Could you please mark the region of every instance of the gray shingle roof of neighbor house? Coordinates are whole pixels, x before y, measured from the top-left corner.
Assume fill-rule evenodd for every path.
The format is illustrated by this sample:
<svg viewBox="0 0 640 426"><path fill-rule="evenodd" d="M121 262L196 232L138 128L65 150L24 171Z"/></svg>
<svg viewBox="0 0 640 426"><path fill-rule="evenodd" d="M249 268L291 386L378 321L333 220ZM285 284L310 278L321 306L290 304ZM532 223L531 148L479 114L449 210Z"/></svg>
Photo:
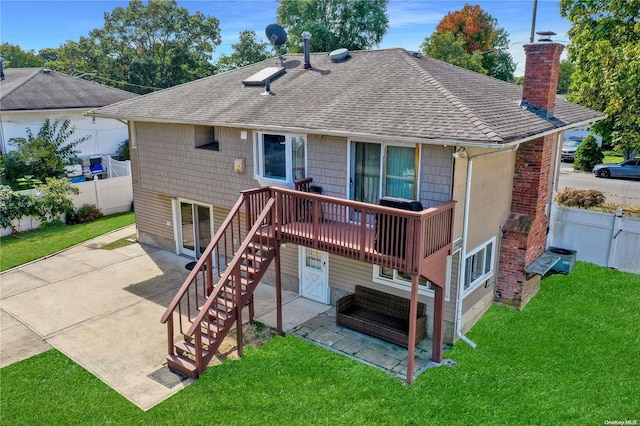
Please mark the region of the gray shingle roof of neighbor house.
<svg viewBox="0 0 640 426"><path fill-rule="evenodd" d="M95 83L43 68L4 68L5 79L0 82L0 111L50 110L55 109L95 108L130 99L139 95L133 93Z"/></svg>
<svg viewBox="0 0 640 426"><path fill-rule="evenodd" d="M270 129L297 129L308 132L413 139L427 143L448 141L493 146L498 146L548 132L560 127L583 125L604 117L601 113L570 103L559 95L555 109L555 121L547 120L521 108L522 87L469 71L435 60L418 56L399 48L352 52L346 61L335 63L324 53L311 54L311 70L302 70L303 54L287 54L284 61L285 73L271 82L272 96L262 96L263 87L245 87L242 82L263 68L281 65L278 57L223 74L216 75L116 104L97 109L92 112L98 116L144 121L236 126Z"/></svg>

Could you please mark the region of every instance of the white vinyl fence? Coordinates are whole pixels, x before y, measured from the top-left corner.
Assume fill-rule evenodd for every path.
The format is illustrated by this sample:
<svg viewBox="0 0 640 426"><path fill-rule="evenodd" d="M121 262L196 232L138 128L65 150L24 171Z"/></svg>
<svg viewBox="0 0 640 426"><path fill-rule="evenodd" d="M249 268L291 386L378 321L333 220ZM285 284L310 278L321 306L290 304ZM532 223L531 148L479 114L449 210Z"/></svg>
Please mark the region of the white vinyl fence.
<svg viewBox="0 0 640 426"><path fill-rule="evenodd" d="M103 214L107 215L120 212L130 211L133 200L132 180L131 175L126 176L108 179L99 179L74 184L79 188L80 192L74 199L74 204L76 209L80 207L84 204L93 204L102 210ZM16 228L19 232L39 227L40 223L37 219L30 217L25 217L15 223ZM1 236L11 235L11 228L6 228L1 231Z"/></svg>
<svg viewBox="0 0 640 426"><path fill-rule="evenodd" d="M635 218L581 209L558 206L554 203L552 211L549 245L577 251L577 260L595 263L601 266L614 268L622 271L640 274L640 218Z"/></svg>

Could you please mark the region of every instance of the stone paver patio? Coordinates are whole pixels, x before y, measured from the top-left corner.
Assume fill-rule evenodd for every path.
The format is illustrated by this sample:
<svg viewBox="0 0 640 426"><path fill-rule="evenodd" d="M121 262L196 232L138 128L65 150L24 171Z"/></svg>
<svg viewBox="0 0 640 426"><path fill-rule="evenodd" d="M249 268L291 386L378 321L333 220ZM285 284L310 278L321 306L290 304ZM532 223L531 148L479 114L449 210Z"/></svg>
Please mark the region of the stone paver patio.
<svg viewBox="0 0 640 426"><path fill-rule="evenodd" d="M290 330L289 333L317 344L328 349L384 371L390 375L396 376L403 380L407 379L407 368L408 352L406 348L361 333L341 326L336 325L335 307L331 307L324 312ZM441 364L431 361L432 339L426 338L417 344L415 353L414 372L414 379L428 368L452 364L451 360L444 360ZM443 349L447 350L450 346L446 345Z"/></svg>

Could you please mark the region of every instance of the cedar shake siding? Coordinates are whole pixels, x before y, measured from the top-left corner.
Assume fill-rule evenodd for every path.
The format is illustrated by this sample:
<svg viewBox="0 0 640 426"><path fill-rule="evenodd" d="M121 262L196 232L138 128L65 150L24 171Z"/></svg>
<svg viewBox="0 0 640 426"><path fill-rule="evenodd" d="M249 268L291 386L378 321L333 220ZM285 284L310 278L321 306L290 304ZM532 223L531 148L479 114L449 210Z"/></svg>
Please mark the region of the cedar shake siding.
<svg viewBox="0 0 640 426"><path fill-rule="evenodd" d="M231 208L237 200L241 190L259 186L253 178L252 143L250 130L246 140L240 140L240 129L220 128L215 131L219 132L220 144L220 151L214 151L196 148L196 126L188 125L136 122L136 131L138 158L138 166L141 172L140 187L147 190L184 198L206 204ZM234 172L234 162L235 158L245 158L246 168L244 174Z"/></svg>

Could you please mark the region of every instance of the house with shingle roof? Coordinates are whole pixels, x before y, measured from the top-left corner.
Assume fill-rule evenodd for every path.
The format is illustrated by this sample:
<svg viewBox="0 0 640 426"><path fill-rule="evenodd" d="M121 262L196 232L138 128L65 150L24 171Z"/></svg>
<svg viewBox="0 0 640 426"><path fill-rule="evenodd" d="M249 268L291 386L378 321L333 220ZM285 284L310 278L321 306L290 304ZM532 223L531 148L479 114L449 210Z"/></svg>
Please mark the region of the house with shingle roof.
<svg viewBox="0 0 640 426"><path fill-rule="evenodd" d="M117 120L88 117L84 115L88 110L133 98L136 94L98 84L43 68L4 68L3 72L4 76L0 82L0 119L2 132L0 134L0 150L5 153L16 149L8 142L13 138L26 137L25 129L29 128L36 134L47 118L64 120L69 119L76 130L73 137L79 138L87 135L91 137L76 148L82 152L78 155L88 157L103 154L114 154L120 144L128 138L127 125Z"/></svg>
<svg viewBox="0 0 640 426"><path fill-rule="evenodd" d="M173 312L188 298L189 286L212 281L198 310L180 314L192 322L175 334L195 336L202 332L195 324L229 316L210 312L232 282L249 294L253 277L332 306L359 286L411 300L408 323L409 371L413 371L417 307L426 304L426 334L434 339L432 361L442 362L442 343L457 341L473 326L494 301L522 309L538 289L541 277L527 269L544 253L552 190L557 180L562 132L601 120L603 114L575 105L556 93L561 45L550 41L526 45L527 63L524 88L400 49L350 52L346 59L336 60L326 53L290 54L94 110L93 116L129 121L138 241L199 260L195 268L163 318L174 334ZM169 366L197 377L203 367L190 342L169 347ZM208 276L212 266L220 273ZM201 343L213 334L199 336Z"/></svg>

